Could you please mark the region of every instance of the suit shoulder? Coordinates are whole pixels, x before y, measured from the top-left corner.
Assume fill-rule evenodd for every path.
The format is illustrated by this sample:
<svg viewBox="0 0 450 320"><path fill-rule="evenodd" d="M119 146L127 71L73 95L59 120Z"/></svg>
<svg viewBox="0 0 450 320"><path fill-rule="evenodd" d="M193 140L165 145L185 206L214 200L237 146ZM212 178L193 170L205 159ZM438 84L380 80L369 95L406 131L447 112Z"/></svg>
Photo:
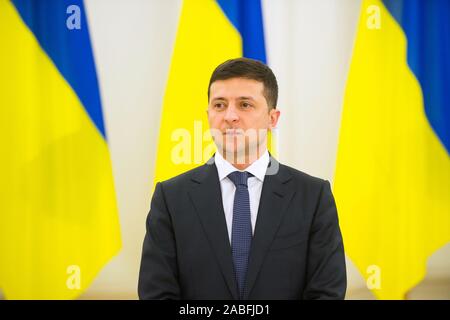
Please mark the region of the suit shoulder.
<svg viewBox="0 0 450 320"><path fill-rule="evenodd" d="M284 170L290 174L297 183L304 184L310 186L318 187L322 187L324 183L327 183L327 181L321 178L313 176L304 172L294 168L286 165L280 164L280 167Z"/></svg>
<svg viewBox="0 0 450 320"><path fill-rule="evenodd" d="M164 188L168 188L179 187L186 185L188 183L197 176L202 173L206 168L204 167L209 165L205 164L198 167L192 169L173 177L163 181L160 181Z"/></svg>

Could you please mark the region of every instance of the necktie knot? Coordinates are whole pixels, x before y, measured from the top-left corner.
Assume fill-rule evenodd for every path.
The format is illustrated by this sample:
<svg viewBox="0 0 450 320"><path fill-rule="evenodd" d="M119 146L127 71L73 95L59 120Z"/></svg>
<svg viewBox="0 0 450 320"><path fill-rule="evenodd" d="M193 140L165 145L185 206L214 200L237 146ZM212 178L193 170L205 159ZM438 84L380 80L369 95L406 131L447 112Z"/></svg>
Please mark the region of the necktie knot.
<svg viewBox="0 0 450 320"><path fill-rule="evenodd" d="M244 171L245 172L238 171L234 171L228 175L229 179L234 183L236 187L240 186L244 186L246 187L248 186L247 181L248 183L248 178L252 176L252 174L248 172Z"/></svg>

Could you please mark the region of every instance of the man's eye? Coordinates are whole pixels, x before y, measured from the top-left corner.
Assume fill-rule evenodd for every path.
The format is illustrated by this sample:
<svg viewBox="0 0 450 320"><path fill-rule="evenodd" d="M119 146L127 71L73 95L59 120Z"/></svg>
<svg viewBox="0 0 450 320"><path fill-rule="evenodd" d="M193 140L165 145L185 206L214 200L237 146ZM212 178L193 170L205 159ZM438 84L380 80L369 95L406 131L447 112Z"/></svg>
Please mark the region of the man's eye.
<svg viewBox="0 0 450 320"><path fill-rule="evenodd" d="M244 108L248 108L252 106L248 103L244 102L243 104L242 102L242 107Z"/></svg>
<svg viewBox="0 0 450 320"><path fill-rule="evenodd" d="M215 108L220 109L224 107L224 104L222 103L216 103L214 106Z"/></svg>

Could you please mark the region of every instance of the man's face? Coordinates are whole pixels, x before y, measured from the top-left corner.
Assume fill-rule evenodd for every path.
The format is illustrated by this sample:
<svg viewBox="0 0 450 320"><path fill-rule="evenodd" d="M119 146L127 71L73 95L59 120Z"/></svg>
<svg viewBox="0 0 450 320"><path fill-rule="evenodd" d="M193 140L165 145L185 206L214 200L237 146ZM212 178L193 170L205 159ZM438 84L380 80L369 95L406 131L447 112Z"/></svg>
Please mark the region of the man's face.
<svg viewBox="0 0 450 320"><path fill-rule="evenodd" d="M235 157L241 157L246 155L250 155L254 156L255 152L264 151L267 146L267 131L275 127L280 113L277 109L270 109L263 94L264 87L263 83L255 80L240 78L233 78L225 80L219 80L212 83L210 89L210 96L208 108L208 120L213 138L219 150L224 156L232 154Z"/></svg>

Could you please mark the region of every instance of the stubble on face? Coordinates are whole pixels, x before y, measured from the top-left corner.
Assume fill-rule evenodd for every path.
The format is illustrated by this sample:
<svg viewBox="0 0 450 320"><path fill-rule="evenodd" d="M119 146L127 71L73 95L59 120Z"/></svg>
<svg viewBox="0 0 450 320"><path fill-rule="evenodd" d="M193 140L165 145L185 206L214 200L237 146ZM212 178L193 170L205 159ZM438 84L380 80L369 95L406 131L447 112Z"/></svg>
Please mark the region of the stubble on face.
<svg viewBox="0 0 450 320"><path fill-rule="evenodd" d="M267 132L270 126L270 113L266 99L263 94L264 87L262 83L254 80L239 78L232 78L232 79L216 81L211 85L210 92L210 102L208 108L208 118L212 136L219 151L228 162L235 164L250 164L256 160L264 153L267 148Z"/></svg>

